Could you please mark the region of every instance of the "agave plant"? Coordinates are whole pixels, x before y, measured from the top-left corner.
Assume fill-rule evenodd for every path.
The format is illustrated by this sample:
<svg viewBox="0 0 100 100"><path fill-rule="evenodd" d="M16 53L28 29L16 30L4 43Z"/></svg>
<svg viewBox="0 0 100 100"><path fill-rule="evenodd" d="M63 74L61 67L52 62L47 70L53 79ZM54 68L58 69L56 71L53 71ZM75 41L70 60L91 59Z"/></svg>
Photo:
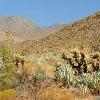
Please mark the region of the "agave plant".
<svg viewBox="0 0 100 100"><path fill-rule="evenodd" d="M75 82L75 84L82 93L84 93L88 91L88 89L92 90L92 92L100 92L100 71L96 72L95 72L91 74L92 73L87 73L86 75L78 76Z"/></svg>
<svg viewBox="0 0 100 100"><path fill-rule="evenodd" d="M68 64L64 65L66 66L58 66L60 67L56 66L54 72L55 70L55 78L57 81L62 82L64 86L68 85L69 87L72 81L73 75L72 67Z"/></svg>
<svg viewBox="0 0 100 100"><path fill-rule="evenodd" d="M75 84L75 85L82 94L84 94L88 91L88 87L86 83L85 78L84 76L78 76L74 84Z"/></svg>
<svg viewBox="0 0 100 100"><path fill-rule="evenodd" d="M93 74L88 75L87 79L86 80L87 84L90 89L92 89L100 91L100 71L96 72L91 73Z"/></svg>

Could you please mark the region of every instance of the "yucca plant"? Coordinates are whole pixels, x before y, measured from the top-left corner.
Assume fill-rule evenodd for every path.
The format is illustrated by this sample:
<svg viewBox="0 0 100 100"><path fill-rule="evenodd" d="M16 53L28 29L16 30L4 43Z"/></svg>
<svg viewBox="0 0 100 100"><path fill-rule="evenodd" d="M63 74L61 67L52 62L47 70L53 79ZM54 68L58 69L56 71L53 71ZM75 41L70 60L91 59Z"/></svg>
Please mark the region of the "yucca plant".
<svg viewBox="0 0 100 100"><path fill-rule="evenodd" d="M96 92L99 93L100 91L100 71L96 72L95 72L91 74L92 73L87 73L86 75L78 76L76 79L75 83L73 83L77 86L75 87L79 87L78 88L83 94L88 91L88 88L91 92L96 93Z"/></svg>
<svg viewBox="0 0 100 100"><path fill-rule="evenodd" d="M71 82L72 82L73 74L72 67L68 64L64 65L66 66L55 66L55 71L54 69L55 75L55 80L58 82L62 82L64 86L67 86L65 85L70 86Z"/></svg>
<svg viewBox="0 0 100 100"><path fill-rule="evenodd" d="M77 79L76 80L74 84L78 89L80 92L81 93L84 95L88 90L88 85L87 87L86 81L84 76L79 76L75 78Z"/></svg>
<svg viewBox="0 0 100 100"><path fill-rule="evenodd" d="M86 79L86 83L90 89L91 89L96 92L96 91L100 92L100 71L96 72L92 72L94 73L88 75Z"/></svg>
<svg viewBox="0 0 100 100"><path fill-rule="evenodd" d="M83 95L87 92L88 88L87 86L81 83L82 84L78 84L78 88L79 90Z"/></svg>

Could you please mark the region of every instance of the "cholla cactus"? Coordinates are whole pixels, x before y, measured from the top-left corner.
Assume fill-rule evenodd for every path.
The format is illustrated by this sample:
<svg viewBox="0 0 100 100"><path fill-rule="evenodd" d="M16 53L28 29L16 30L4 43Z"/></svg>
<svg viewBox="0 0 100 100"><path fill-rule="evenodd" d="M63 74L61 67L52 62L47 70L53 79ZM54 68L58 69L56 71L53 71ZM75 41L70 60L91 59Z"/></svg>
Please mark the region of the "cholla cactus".
<svg viewBox="0 0 100 100"><path fill-rule="evenodd" d="M71 50L71 53L79 53L81 51L79 49L75 48Z"/></svg>
<svg viewBox="0 0 100 100"><path fill-rule="evenodd" d="M82 74L83 72L87 72L87 68L86 63L85 54L82 52L76 49L73 49L73 51L72 49L70 53L73 55L70 56L66 55L66 57L63 53L63 57L68 63L69 61L69 64L73 67L71 68L76 68L79 74Z"/></svg>
<svg viewBox="0 0 100 100"><path fill-rule="evenodd" d="M98 71L99 70L100 64L100 53L98 52L94 53L90 56L91 55L87 55L82 51L81 50L79 51L78 49L74 49L72 50L68 53L64 52L62 54L62 59L63 59L72 66L72 68L76 69L77 71L75 73L79 72L77 73L80 74L87 73L89 71L93 71L91 70Z"/></svg>
<svg viewBox="0 0 100 100"><path fill-rule="evenodd" d="M100 56L100 52L94 52L96 53L92 53L92 58L94 59L98 59Z"/></svg>
<svg viewBox="0 0 100 100"><path fill-rule="evenodd" d="M96 52L92 54L92 67L94 71L98 71L100 67L100 53L98 52Z"/></svg>
<svg viewBox="0 0 100 100"><path fill-rule="evenodd" d="M21 66L23 71L24 71L24 67L23 69L25 62L25 56L21 56L20 54L14 54L14 59L13 57L14 60L13 61L18 69L21 64Z"/></svg>

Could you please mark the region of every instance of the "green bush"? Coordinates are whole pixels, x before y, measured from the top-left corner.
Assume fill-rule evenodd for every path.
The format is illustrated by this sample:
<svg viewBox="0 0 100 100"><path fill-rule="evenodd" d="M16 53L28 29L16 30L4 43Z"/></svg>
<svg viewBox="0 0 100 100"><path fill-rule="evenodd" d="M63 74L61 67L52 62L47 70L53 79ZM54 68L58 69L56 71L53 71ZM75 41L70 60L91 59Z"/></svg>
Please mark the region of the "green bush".
<svg viewBox="0 0 100 100"><path fill-rule="evenodd" d="M14 71L15 66L13 62L13 57L12 52L10 47L6 45L2 45L0 48L0 56L2 63L1 67L0 68L0 90L8 89L9 88L13 86L14 86L15 82L15 77L14 73L15 69Z"/></svg>
<svg viewBox="0 0 100 100"><path fill-rule="evenodd" d="M4 90L14 87L15 83L15 77L13 75L9 75L3 74L5 75L0 75L0 90Z"/></svg>
<svg viewBox="0 0 100 100"><path fill-rule="evenodd" d="M2 59L4 67L5 66L7 66L7 64L12 62L12 52L10 47L6 45L2 45L0 48L0 56Z"/></svg>

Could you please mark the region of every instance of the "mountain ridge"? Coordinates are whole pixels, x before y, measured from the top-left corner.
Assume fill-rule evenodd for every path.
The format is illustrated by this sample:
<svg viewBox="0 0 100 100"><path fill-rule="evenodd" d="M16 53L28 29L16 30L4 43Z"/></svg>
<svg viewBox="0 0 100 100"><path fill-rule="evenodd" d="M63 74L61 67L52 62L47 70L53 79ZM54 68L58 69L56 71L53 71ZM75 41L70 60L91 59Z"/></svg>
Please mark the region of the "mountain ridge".
<svg viewBox="0 0 100 100"><path fill-rule="evenodd" d="M16 38L13 40L19 39L17 40L21 40L18 42L22 42L26 40L36 40L44 37L49 35L50 34L51 34L61 29L66 25L64 24L62 24L57 26L57 25L53 27L41 27L29 20L25 19L21 17L15 16L8 17L0 16L0 32L3 33L10 32L8 33L14 34L12 35ZM5 34L1 34L3 35L0 35L0 37L4 37ZM5 40L6 39L2 40L5 41Z"/></svg>
<svg viewBox="0 0 100 100"><path fill-rule="evenodd" d="M80 48L84 48L85 50L92 51L100 51L100 11L97 12L83 19L68 25L57 32L55 32L55 33L48 36L44 38L39 40L40 41L30 42L33 43L25 46L25 41L23 44L22 42L22 46L24 44L23 48L25 49L25 47L30 49L34 51L32 52L39 52L52 51L56 51L69 49L77 47Z"/></svg>

